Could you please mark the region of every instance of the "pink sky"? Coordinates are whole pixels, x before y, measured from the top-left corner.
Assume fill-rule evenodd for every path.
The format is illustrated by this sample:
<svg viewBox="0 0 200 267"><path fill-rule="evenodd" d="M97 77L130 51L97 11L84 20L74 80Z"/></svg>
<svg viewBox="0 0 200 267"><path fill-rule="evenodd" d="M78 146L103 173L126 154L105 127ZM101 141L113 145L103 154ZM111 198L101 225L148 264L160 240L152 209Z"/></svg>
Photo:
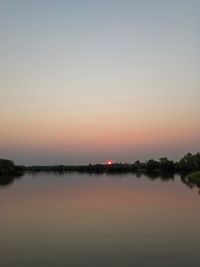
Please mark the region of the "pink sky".
<svg viewBox="0 0 200 267"><path fill-rule="evenodd" d="M189 151L197 153L200 149L200 128L199 117L200 113L199 38L197 26L199 22L199 4L186 1L171 3L157 3L154 9L148 1L142 4L131 2L126 3L111 1L109 6L104 2L92 1L87 5L81 2L68 7L69 3L55 2L48 6L34 2L9 5L6 1L1 4L0 23L3 30L0 46L1 56L0 68L1 72L0 89L0 157L12 159L21 164L86 164L90 162L103 162L107 160L132 162L137 159L143 160L153 157L167 156L178 159Z"/></svg>

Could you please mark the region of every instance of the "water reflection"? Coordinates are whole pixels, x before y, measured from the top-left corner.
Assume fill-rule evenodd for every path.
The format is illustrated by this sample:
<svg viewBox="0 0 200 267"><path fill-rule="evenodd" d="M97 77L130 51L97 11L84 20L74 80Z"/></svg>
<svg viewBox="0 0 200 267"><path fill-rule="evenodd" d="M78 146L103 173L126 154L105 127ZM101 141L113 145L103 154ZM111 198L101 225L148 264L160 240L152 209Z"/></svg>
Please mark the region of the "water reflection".
<svg viewBox="0 0 200 267"><path fill-rule="evenodd" d="M198 188L199 195L200 193L200 184L199 183L195 183L195 181L192 181L188 179L187 175L181 175L181 179L182 183L183 183L191 189L196 188Z"/></svg>
<svg viewBox="0 0 200 267"><path fill-rule="evenodd" d="M165 182L174 180L175 174L176 173L168 173L148 172L150 173L142 172L136 172L135 174L134 172L134 177L140 178L145 176L148 179L153 180L151 181L158 180ZM15 180L18 180L24 176L24 174L16 174L14 175L0 175L0 187L3 187L11 185ZM185 185L191 189L195 188L199 189L198 191L200 195L200 188L199 183L192 182L187 178L187 174L181 174L180 177L181 182ZM45 171L41 173L43 173L47 175L52 174L56 177L60 177L70 175L73 173L71 172L62 171L60 172L56 171L46 172ZM129 173L108 173L106 174L108 177L115 178L125 178L131 174ZM100 173L96 172L98 173L85 173L87 176L92 177L99 177L104 176L104 173ZM39 174L38 172L30 171L26 172L32 176L38 176ZM80 175L84 176L84 172Z"/></svg>
<svg viewBox="0 0 200 267"><path fill-rule="evenodd" d="M140 173L123 175L64 173L34 173L27 173L20 179L14 178L11 186L4 187L0 192L0 220L1 224L0 245L0 267L19 267L23 266L36 267L63 267L67 266L74 267L130 267L134 266L141 267L189 267L199 267L200 255L199 257L200 235L199 229L200 221L200 198L195 192L188 190L178 175L164 177L153 174L146 176Z"/></svg>
<svg viewBox="0 0 200 267"><path fill-rule="evenodd" d="M23 177L25 175L23 174L19 174L11 175L8 174L4 175L0 175L0 187L3 187L11 185L14 181L19 179Z"/></svg>

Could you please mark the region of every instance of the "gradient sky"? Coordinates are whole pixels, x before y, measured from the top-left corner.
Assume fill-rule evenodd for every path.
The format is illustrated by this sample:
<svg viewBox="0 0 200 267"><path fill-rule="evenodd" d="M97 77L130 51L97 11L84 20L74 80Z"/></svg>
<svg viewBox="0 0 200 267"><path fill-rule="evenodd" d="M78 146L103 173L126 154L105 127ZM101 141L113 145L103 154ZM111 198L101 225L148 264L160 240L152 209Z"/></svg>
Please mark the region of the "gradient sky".
<svg viewBox="0 0 200 267"><path fill-rule="evenodd" d="M86 164L90 162L103 162L107 160L132 162L137 159L144 160L153 157L167 156L177 160L188 151L195 152L200 151L200 79L199 70L200 55L199 51L200 43L200 1L190 0L157 1L101 0L42 1L0 0L0 140L0 157L13 159L17 164Z"/></svg>

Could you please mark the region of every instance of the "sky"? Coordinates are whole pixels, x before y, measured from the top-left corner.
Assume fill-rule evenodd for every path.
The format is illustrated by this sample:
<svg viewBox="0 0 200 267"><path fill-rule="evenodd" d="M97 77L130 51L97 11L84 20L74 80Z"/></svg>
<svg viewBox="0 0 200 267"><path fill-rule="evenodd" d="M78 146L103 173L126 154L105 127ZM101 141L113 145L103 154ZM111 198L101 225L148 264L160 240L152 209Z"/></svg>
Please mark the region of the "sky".
<svg viewBox="0 0 200 267"><path fill-rule="evenodd" d="M196 0L149 0L67 0L28 0L0 0L0 158L9 158L20 164L30 165L35 164L76 164L103 163L109 160L116 162L133 162L138 159L143 160L165 156L177 160L189 151L193 153L200 151L200 101L200 55L199 51L200 43L200 1Z"/></svg>

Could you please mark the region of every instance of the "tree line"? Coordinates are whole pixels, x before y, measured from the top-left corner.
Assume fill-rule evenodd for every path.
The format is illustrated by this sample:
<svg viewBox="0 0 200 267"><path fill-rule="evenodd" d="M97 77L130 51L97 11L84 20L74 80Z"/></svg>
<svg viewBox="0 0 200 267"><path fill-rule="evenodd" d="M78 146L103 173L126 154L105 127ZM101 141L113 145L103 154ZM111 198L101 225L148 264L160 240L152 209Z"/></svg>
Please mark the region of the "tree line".
<svg viewBox="0 0 200 267"><path fill-rule="evenodd" d="M167 157L163 157L158 160L150 159L146 161L142 162L138 160L133 163L122 163L102 164L76 165L65 165L43 166L31 166L27 167L21 166L15 166L14 162L9 160L0 159L0 174L10 174L21 173L25 171L55 171L59 172L70 171L84 172L99 173L108 172L106 173L129 172L146 172L151 173L156 172L165 173L169 172L174 173L172 172L183 173L188 173L200 170L200 154L199 152L195 154L188 153L185 155L178 161L169 160Z"/></svg>
<svg viewBox="0 0 200 267"><path fill-rule="evenodd" d="M0 159L0 175L13 174L17 174L22 173L24 172L26 168L23 166L16 166L13 161L5 159Z"/></svg>
<svg viewBox="0 0 200 267"><path fill-rule="evenodd" d="M65 165L43 166L35 166L27 167L26 170L37 171L58 171L62 172L67 171L88 172L101 173L105 172L109 173L120 172L138 172L142 171L151 173L152 172L157 172L164 173L168 172L187 173L195 171L200 170L200 153L193 154L187 153L178 161L169 160L167 157L163 157L158 160L151 159L146 161L142 162L138 160L133 163L121 163L103 164L99 164L79 165L81 166L73 165Z"/></svg>

